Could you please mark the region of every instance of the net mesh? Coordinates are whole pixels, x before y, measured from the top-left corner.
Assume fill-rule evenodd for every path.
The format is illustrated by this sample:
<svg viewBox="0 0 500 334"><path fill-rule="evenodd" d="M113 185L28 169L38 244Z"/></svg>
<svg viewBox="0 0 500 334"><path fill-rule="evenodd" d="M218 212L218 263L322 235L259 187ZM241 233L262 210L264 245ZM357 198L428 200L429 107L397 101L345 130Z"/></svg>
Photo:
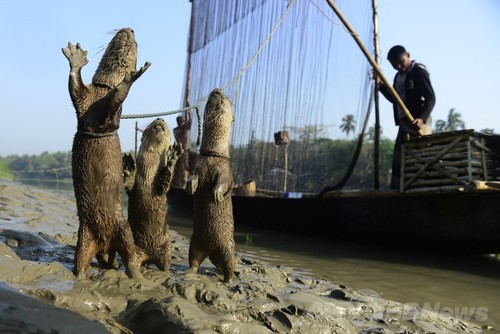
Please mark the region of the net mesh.
<svg viewBox="0 0 500 334"><path fill-rule="evenodd" d="M202 111L207 97L214 88L222 88L232 103L235 119L231 134L231 160L236 184L255 179L258 188L303 192L318 192L331 180L334 172L316 165L326 154L316 148L319 139L346 137L340 128L343 117L349 114L353 115L360 126L367 112L370 92L369 65L350 35L342 25L326 2L319 0L247 0L243 1L225 0L192 0L192 39L188 47L188 57L186 73L186 90L182 99L182 104L199 105ZM337 5L357 31L368 49L372 49L372 32L371 5L369 1L343 2L337 1ZM279 131L289 131L290 145L275 146L274 134ZM197 134L194 130L191 134L192 150L196 150L195 142ZM194 117L192 129L196 129L198 120ZM286 173L286 189L282 189ZM356 128L353 134L361 130Z"/></svg>

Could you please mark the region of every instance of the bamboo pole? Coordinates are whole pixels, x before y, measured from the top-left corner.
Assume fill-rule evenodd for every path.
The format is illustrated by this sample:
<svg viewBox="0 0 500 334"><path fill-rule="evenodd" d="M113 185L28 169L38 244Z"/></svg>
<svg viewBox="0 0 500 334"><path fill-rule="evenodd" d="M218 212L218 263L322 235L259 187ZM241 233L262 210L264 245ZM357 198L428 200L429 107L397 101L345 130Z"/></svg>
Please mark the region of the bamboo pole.
<svg viewBox="0 0 500 334"><path fill-rule="evenodd" d="M284 194L287 190L287 186L288 168L288 144L285 144L284 151L284 166L285 172L284 177L283 190Z"/></svg>
<svg viewBox="0 0 500 334"><path fill-rule="evenodd" d="M186 80L185 83L184 92L185 96L184 105L185 110L183 115L184 119L184 125L179 125L181 128L181 143L183 151L184 151L179 158L176 166L176 170L174 177L173 184L180 188L184 187L186 175L189 169L190 134L190 131L192 119L192 113L189 108L191 105L190 97L191 93L190 89L191 81L191 76L192 54L194 39L195 17L194 18L195 13L193 0L188 0L191 4L191 13L189 29L189 33L187 51ZM196 108L197 114L198 115L198 108ZM198 122L200 121L198 116Z"/></svg>
<svg viewBox="0 0 500 334"><path fill-rule="evenodd" d="M333 2L332 0L326 0L329 5L342 22L360 48L363 53L384 84L386 86L398 105L403 111L408 120L412 123L415 119L413 117L387 78L386 78L378 64L374 60L353 28L345 18L338 8ZM422 136L422 131L418 129L418 134Z"/></svg>
<svg viewBox="0 0 500 334"><path fill-rule="evenodd" d="M379 97L379 83L375 79L374 105L375 103L375 122L374 145L374 188L375 190L379 189L380 185L380 130L380 120ZM378 65L380 63L379 50L378 17L377 4L376 0L372 0L373 26L374 32L373 36L374 48L374 55L375 61Z"/></svg>
<svg viewBox="0 0 500 334"><path fill-rule="evenodd" d="M186 154L180 159L188 159L187 155L190 148L190 126L187 125L192 121L192 113L189 108L191 105L190 97L191 93L190 86L191 86L192 58L192 54L194 39L194 35L195 21L194 16L195 14L193 1L190 0L191 4L191 12L188 45L187 49L188 53L187 57L186 74L185 90L184 113L184 119L185 125L183 128L181 140L182 148ZM181 166L186 167L182 164L178 165Z"/></svg>
<svg viewBox="0 0 500 334"><path fill-rule="evenodd" d="M138 147L137 145L138 141L138 137L137 133L139 128L138 127L138 123L136 120L135 125L135 141L134 146L135 144L134 149L134 158L137 159L137 153Z"/></svg>
<svg viewBox="0 0 500 334"><path fill-rule="evenodd" d="M184 107L190 107L190 94L191 72L191 67L192 53L194 37L194 14L195 16L194 9L194 5L191 0L190 0L191 4L191 12L190 23L189 34L188 45L187 49L188 53L186 71L185 94ZM185 117L187 117L188 110L185 111Z"/></svg>

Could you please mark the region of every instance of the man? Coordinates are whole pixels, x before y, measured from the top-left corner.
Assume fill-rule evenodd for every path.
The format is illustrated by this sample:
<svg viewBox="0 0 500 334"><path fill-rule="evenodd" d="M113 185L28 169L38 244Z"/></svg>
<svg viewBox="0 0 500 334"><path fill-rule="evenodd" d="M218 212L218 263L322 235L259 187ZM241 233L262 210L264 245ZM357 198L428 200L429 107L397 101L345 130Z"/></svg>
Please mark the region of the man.
<svg viewBox="0 0 500 334"><path fill-rule="evenodd" d="M427 128L426 122L430 121L430 115L435 103L435 96L433 88L431 84L429 74L425 66L410 59L410 54L403 46L397 45L389 50L387 58L393 67L398 71L395 76L393 86L401 99L414 118L413 122L410 122L391 94L388 88L379 79L380 91L393 105L395 123L399 128L393 154L392 171L391 188L396 189L400 188L401 146L407 137L417 136L419 130L425 133Z"/></svg>
<svg viewBox="0 0 500 334"><path fill-rule="evenodd" d="M183 188L185 187L189 174L190 165L189 160L190 151L189 144L189 131L191 130L192 122L192 115L191 111L186 111L186 117L180 116L176 117L177 125L173 130L175 141L181 144L183 149L183 152L177 161L174 171L173 183L176 187Z"/></svg>

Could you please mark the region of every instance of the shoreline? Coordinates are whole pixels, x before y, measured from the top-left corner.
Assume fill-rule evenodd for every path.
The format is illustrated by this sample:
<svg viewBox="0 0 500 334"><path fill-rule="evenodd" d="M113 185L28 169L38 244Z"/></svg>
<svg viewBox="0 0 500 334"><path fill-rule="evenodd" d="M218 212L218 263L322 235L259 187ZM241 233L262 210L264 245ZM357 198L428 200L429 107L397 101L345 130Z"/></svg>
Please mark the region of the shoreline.
<svg viewBox="0 0 500 334"><path fill-rule="evenodd" d="M478 325L414 305L403 304L382 298L376 292L360 290L303 274L285 266L274 266L237 252L236 276L230 284L221 283L222 277L208 261L204 262L197 274L187 273L189 240L172 230L172 266L169 273L160 272L154 267L140 269L147 280L139 282L127 278L122 265L119 271L90 268L87 279L77 280L71 272L78 221L74 200L55 191L48 191L0 179L0 281L0 292L12 295L7 302L0 303L1 308L12 310L7 316L0 317L0 330L15 325L19 333L26 333L35 326L42 333L47 333L46 328L58 328L60 333L76 331L67 329L77 323L85 332L138 333L269 333L273 332L286 333L367 333L371 332L398 333L482 333ZM25 297L32 296L48 308L36 313L48 315L34 320L30 317L19 317ZM50 321L49 312L60 312L61 323Z"/></svg>

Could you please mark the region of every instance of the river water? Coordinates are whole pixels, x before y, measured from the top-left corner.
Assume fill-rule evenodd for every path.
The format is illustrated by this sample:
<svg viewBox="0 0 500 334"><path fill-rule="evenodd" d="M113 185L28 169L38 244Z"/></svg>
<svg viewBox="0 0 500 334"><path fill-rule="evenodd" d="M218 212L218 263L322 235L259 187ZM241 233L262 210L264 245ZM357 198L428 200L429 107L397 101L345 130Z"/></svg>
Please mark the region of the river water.
<svg viewBox="0 0 500 334"><path fill-rule="evenodd" d="M332 240L236 226L235 237L237 252L272 264L288 266L300 272L348 286L358 290L371 290L385 298L408 304L417 303L425 309L437 311L477 323L482 326L490 326L495 327L489 333L500 333L500 260L493 255L469 256L455 254L431 253L409 249L393 249ZM188 217L171 212L169 220L172 229L189 238L192 230L192 220Z"/></svg>

